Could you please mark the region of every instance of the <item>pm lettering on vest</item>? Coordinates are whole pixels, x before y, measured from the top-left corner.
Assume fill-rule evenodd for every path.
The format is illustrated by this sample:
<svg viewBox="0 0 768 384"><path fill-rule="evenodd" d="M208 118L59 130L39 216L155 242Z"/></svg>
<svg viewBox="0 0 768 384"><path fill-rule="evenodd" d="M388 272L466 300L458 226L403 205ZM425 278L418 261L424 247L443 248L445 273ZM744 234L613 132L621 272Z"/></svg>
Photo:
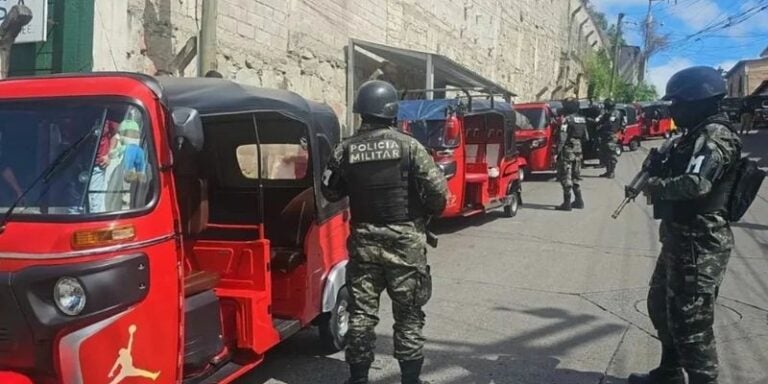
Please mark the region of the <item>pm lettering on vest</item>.
<svg viewBox="0 0 768 384"><path fill-rule="evenodd" d="M352 164L364 162L381 161L400 159L402 151L400 145L397 141L388 139L383 139L381 140L359 143L352 144L349 149L349 163Z"/></svg>

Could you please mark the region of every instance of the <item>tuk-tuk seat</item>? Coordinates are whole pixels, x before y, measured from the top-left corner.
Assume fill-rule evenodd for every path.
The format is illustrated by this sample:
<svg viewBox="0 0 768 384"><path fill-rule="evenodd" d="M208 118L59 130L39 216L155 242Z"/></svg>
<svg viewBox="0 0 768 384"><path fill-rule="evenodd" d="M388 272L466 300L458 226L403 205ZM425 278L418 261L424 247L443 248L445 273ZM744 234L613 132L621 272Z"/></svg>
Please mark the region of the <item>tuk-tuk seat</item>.
<svg viewBox="0 0 768 384"><path fill-rule="evenodd" d="M186 298L202 292L215 288L220 280L220 275L217 273L209 271L191 271L185 276L184 283L184 293Z"/></svg>
<svg viewBox="0 0 768 384"><path fill-rule="evenodd" d="M271 261L272 269L284 273L289 273L305 263L306 257L302 249L285 247L273 247L271 251Z"/></svg>

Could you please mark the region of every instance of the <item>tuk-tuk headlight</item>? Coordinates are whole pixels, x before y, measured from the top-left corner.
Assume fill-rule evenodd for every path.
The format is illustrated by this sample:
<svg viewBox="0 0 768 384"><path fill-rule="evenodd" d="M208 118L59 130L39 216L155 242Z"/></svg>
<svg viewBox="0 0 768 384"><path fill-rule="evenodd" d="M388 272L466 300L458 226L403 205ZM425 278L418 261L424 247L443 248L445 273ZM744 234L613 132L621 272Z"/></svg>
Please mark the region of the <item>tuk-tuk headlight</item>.
<svg viewBox="0 0 768 384"><path fill-rule="evenodd" d="M76 316L80 314L84 308L86 303L86 294L82 285L77 279L70 277L61 277L56 283L54 289L54 301L58 309L68 316Z"/></svg>
<svg viewBox="0 0 768 384"><path fill-rule="evenodd" d="M546 138L538 138L531 141L531 148L533 149L537 149L543 147L546 143Z"/></svg>

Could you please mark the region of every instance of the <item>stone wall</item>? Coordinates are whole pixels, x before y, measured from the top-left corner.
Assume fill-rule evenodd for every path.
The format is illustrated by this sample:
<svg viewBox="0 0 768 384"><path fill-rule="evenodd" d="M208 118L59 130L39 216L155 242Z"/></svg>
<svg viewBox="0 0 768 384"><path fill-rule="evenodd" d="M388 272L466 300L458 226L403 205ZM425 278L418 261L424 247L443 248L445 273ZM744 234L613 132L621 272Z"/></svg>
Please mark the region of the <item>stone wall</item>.
<svg viewBox="0 0 768 384"><path fill-rule="evenodd" d="M577 89L574 82L581 80L580 92L583 97L586 91L578 60L588 52L603 45L592 21L581 8L582 0L233 0L219 0L218 36L219 46L218 69L227 77L251 84L292 90L309 98L329 103L343 120L346 110L346 64L345 49L351 37L397 47L437 53L448 57L519 94L518 101L569 95ZM150 73L166 68L174 55L198 29L202 0L96 0L94 70L126 70ZM195 62L184 71L188 77L196 74Z"/></svg>

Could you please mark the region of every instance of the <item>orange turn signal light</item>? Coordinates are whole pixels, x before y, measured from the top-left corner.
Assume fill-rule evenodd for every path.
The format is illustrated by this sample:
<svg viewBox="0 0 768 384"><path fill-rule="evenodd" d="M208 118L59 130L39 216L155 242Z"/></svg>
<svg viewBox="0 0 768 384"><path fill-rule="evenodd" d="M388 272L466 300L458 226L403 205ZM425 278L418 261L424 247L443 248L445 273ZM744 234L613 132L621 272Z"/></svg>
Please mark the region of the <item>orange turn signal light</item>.
<svg viewBox="0 0 768 384"><path fill-rule="evenodd" d="M91 248L119 244L135 239L135 229L133 225L129 225L110 228L83 230L75 232L72 239L72 244L75 249Z"/></svg>

